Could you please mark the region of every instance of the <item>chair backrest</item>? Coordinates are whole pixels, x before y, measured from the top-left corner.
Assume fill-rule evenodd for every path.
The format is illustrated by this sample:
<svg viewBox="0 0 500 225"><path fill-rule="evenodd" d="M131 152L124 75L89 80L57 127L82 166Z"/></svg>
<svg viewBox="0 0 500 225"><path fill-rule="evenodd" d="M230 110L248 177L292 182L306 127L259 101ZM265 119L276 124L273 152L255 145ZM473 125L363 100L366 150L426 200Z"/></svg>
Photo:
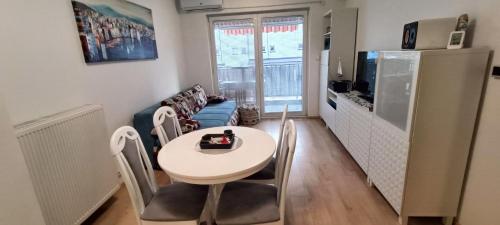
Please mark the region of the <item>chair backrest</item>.
<svg viewBox="0 0 500 225"><path fill-rule="evenodd" d="M275 180L276 184L275 184L278 189L278 195L277 197L280 210L281 219L284 219L285 201L286 191L290 173L296 145L297 133L295 124L293 120L289 120L285 123L283 135L283 140L281 146L281 154L279 158L277 158L278 175Z"/></svg>
<svg viewBox="0 0 500 225"><path fill-rule="evenodd" d="M114 155L120 168L120 172L128 191L133 204L137 219L139 220L140 216L144 210L145 206L149 203L158 189L158 186L156 182L153 169L146 152L143 144L137 131L133 127L125 126L116 130L112 136L110 142L111 153Z"/></svg>
<svg viewBox="0 0 500 225"><path fill-rule="evenodd" d="M153 117L153 123L161 144L163 147L171 140L183 134L182 132L176 112L172 108L167 106L163 106L158 109L155 113Z"/></svg>
<svg viewBox="0 0 500 225"><path fill-rule="evenodd" d="M281 151L281 146L283 138L283 133L286 120L287 116L288 108L288 104L285 104L283 110L279 131L279 136L277 144L276 153L276 159L278 159L280 155ZM275 176L278 172L278 167L275 167Z"/></svg>

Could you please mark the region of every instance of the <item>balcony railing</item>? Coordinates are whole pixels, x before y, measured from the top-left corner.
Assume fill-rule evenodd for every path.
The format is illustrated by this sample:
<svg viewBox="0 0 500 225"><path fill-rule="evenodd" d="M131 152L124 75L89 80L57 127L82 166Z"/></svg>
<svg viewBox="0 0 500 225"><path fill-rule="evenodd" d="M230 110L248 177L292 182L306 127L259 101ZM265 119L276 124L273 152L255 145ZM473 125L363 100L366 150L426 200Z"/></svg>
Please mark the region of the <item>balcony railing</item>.
<svg viewBox="0 0 500 225"><path fill-rule="evenodd" d="M264 83L263 81L264 97L264 101L283 101L302 100L303 80L302 62L300 58L283 58L279 59L265 60L264 65ZM246 101L247 102L255 102L256 97L255 88L255 67L226 67L219 65L218 69L219 87L220 92L227 97Z"/></svg>

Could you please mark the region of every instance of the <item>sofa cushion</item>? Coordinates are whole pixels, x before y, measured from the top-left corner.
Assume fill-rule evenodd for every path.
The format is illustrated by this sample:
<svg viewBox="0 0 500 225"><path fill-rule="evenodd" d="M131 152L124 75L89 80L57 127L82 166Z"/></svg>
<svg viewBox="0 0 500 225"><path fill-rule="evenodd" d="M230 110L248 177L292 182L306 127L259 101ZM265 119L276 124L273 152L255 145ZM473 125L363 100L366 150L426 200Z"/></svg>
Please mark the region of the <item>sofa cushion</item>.
<svg viewBox="0 0 500 225"><path fill-rule="evenodd" d="M207 108L211 108L226 109L236 109L236 105L237 106L235 101L226 101L226 102L215 104L209 104L205 107Z"/></svg>
<svg viewBox="0 0 500 225"><path fill-rule="evenodd" d="M209 107L205 107L203 110L198 113L199 114L220 114L231 115L233 111L233 109L231 108L225 108Z"/></svg>
<svg viewBox="0 0 500 225"><path fill-rule="evenodd" d="M213 127L217 127L226 126L228 125L225 121L221 120L201 120L203 121L199 121L200 125L200 129L210 128Z"/></svg>
<svg viewBox="0 0 500 225"><path fill-rule="evenodd" d="M237 111L237 107L235 101L225 101L227 102L216 104L209 104L195 115L193 115L193 119L199 121L201 129L206 128L220 126L237 125L231 121L233 116Z"/></svg>
<svg viewBox="0 0 500 225"><path fill-rule="evenodd" d="M214 120L229 121L230 117L231 116L225 113L219 113L215 114L207 113L199 113L195 115L194 114L193 119L200 121L209 120Z"/></svg>
<svg viewBox="0 0 500 225"><path fill-rule="evenodd" d="M240 121L239 117L240 118L238 110L235 110L233 114L230 119L230 120L227 125L230 126L238 126L239 124L239 119Z"/></svg>

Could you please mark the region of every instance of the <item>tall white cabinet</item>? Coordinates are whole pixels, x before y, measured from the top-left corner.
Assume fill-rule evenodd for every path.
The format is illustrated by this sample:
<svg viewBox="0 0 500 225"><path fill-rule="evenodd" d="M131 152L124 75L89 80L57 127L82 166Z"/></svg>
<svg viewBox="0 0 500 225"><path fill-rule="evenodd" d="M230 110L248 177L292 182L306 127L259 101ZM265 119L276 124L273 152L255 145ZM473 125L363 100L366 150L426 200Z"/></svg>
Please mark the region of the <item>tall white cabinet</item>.
<svg viewBox="0 0 500 225"><path fill-rule="evenodd" d="M460 50L402 51L381 52L379 57L373 119L371 129L371 137L368 176L400 216L402 225L406 225L409 217L427 216L447 218L448 225L457 214L463 181L475 126L477 113L482 92L489 54L488 49L462 49Z"/></svg>
<svg viewBox="0 0 500 225"><path fill-rule="evenodd" d="M328 74L329 74L328 70L329 50L324 50L321 55L320 82L320 98L319 107L320 115L323 119L326 124L334 133L336 129L337 105L337 94L332 91L328 89L327 85L328 81Z"/></svg>
<svg viewBox="0 0 500 225"><path fill-rule="evenodd" d="M351 80L353 79L354 66L358 9L356 8L343 8L339 9L330 10L324 14L323 21L323 31L324 49L321 54L320 79L320 90L319 107L320 115L323 119L328 127L335 133L337 128L338 100L338 94L328 89L328 81L338 79L337 74L340 61L342 65L343 77L342 79ZM346 142L346 137L343 142Z"/></svg>

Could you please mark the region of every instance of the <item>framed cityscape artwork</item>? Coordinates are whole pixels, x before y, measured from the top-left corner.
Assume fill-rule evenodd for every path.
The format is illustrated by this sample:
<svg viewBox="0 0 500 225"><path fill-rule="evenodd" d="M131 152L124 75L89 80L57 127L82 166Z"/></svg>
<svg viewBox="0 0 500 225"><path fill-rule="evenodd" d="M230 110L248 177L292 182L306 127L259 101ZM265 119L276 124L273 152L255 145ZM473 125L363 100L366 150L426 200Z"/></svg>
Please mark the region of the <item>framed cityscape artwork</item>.
<svg viewBox="0 0 500 225"><path fill-rule="evenodd" d="M86 63L95 63L130 60L157 59L158 56L151 9L135 4L125 0L72 0L73 8L83 52Z"/></svg>

